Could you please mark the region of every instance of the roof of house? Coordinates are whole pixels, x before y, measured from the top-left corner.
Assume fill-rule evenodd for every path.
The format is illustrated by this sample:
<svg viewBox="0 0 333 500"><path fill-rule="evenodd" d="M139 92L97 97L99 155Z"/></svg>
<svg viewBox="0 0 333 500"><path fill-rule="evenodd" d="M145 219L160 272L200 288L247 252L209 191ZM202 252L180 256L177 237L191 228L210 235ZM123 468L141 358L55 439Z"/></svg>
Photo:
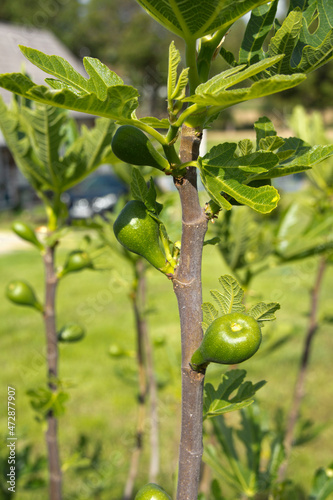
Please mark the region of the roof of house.
<svg viewBox="0 0 333 500"><path fill-rule="evenodd" d="M21 52L18 45L22 45L37 49L49 55L57 55L63 57L81 74L85 76L85 71L83 65L70 51L66 46L55 37L51 32L31 27L11 24L0 22L0 73L10 73L24 71L36 84L45 84L44 80L48 75L28 61ZM1 88L0 93L6 103L9 104L11 97L11 93Z"/></svg>

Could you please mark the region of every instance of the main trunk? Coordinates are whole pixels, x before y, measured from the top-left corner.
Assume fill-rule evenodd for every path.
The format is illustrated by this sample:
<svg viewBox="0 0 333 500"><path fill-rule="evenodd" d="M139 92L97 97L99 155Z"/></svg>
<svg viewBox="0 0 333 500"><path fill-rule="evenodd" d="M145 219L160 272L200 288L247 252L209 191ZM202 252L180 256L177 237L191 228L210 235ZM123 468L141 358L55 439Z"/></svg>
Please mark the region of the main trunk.
<svg viewBox="0 0 333 500"><path fill-rule="evenodd" d="M197 175L195 167L189 167L185 178L174 181L180 196L182 211L182 235L180 261L173 280L174 290L177 297L180 318L181 330L182 362L182 413L178 479L177 500L197 500L203 449L202 436L203 392L204 375L193 371L190 366L191 355L200 345L202 338L202 312L201 308L202 300L201 269L203 242L207 227L207 220L203 210L200 205L197 188ZM183 127L182 131L180 155L182 162L197 160L201 136L195 129Z"/></svg>
<svg viewBox="0 0 333 500"><path fill-rule="evenodd" d="M58 372L58 353L57 336L55 314L55 299L57 283L57 277L54 270L54 247L47 247L44 258L45 272L45 304L44 319L46 335L47 349L47 361L48 383L49 387L52 391L56 391ZM61 485L61 481L62 483L57 432L57 421L51 409L47 416L46 444L47 442L50 483L49 489L50 493L50 500L62 500Z"/></svg>

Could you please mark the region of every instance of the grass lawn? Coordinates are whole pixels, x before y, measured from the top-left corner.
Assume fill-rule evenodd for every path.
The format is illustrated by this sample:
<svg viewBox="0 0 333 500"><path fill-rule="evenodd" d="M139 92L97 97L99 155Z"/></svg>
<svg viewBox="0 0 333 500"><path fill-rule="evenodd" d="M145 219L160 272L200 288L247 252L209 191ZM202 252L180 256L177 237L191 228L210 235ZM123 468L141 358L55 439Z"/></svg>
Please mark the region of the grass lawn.
<svg viewBox="0 0 333 500"><path fill-rule="evenodd" d="M135 349L134 324L127 295L132 273L126 263L116 256L109 256L110 271L98 272L86 271L68 276L60 283L58 293L58 327L69 321L79 322L86 327L87 337L75 345L60 345L60 378L72 385L69 389L70 397L66 413L59 421L61 456L64 467L64 498L117 500L121 498L134 439L137 388L135 358L115 359L108 355L109 344L116 343L127 349ZM281 305L277 322L265 327L263 346L256 356L242 365L248 371L248 378L254 382L264 379L268 382L257 396L261 407L272 420L278 408L288 409L291 402L293 387L308 318L309 290L313 284L317 261L311 259L296 266L287 266L273 269L255 280L250 301L279 301ZM41 319L35 311L14 306L5 299L0 302L1 327L0 346L0 391L1 401L7 400L7 385L16 388L18 451L22 451L27 444L32 445L32 453L28 465L32 468L35 458L45 454L43 427L36 419L26 394L26 390L42 385L45 381L44 347L45 341ZM161 436L161 471L159 482L172 493L176 471L179 435L180 395L179 365L180 351L177 304L170 282L153 269L148 276L149 325L152 339L165 338L165 345L154 350L156 372L160 384L159 399L159 413ZM315 339L307 381L302 416L326 427L316 439L294 450L288 474L308 491L315 468L328 465L332 460L333 427L331 426L333 382L331 372L333 346L332 323L323 322ZM43 286L43 271L39 257L35 251L26 250L0 255L1 287L13 279L25 279L33 285L41 298ZM204 301L210 300L209 290L218 287L218 277L227 272L215 247L205 247L203 267ZM333 272L332 266L326 273L320 298L320 317L331 313ZM48 496L46 486L30 491L22 489L28 475L19 480L16 498L20 500L45 500ZM287 333L293 333L292 341L270 354L265 347ZM207 380L217 383L226 368L216 365L208 368ZM137 486L147 482L146 468L148 455L145 451ZM90 468L79 467L77 453L81 450L84 455L93 458ZM6 412L2 411L0 417L0 436L7 438ZM46 471L34 475L47 478ZM70 248L72 243L69 237L65 242ZM6 450L0 454L6 460Z"/></svg>

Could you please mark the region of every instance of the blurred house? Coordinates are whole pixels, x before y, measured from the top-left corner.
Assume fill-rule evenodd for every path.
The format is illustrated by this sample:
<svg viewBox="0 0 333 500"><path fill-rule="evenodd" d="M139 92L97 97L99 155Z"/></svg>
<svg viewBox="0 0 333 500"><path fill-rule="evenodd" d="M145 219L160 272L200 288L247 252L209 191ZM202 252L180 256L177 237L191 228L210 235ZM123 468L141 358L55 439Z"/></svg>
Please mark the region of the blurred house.
<svg viewBox="0 0 333 500"><path fill-rule="evenodd" d="M22 45L34 48L50 55L57 55L65 58L80 74L85 75L85 71L83 65L51 32L31 27L10 24L0 22L0 74L5 73L11 73L23 71L37 84L45 84L44 80L48 75L28 61L21 52L18 45ZM0 210L6 208L12 208L21 204L25 205L34 200L34 195L30 189L28 183L16 167L13 159L6 145L0 130ZM94 122L94 117L81 113L71 111L71 115L78 121L79 125L83 123L90 127ZM11 93L1 88L0 89L0 95L8 107L13 97Z"/></svg>

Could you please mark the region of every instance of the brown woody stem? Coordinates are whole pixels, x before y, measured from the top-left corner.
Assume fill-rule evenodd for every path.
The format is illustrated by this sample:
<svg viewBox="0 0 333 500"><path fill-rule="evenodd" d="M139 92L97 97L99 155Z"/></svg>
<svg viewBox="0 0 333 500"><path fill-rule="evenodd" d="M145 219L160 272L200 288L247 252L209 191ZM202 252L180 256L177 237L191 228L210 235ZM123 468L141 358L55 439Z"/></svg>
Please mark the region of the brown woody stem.
<svg viewBox="0 0 333 500"><path fill-rule="evenodd" d="M58 367L58 350L56 324L55 309L56 288L58 280L55 272L54 263L55 246L47 247L44 255L45 277L45 299L44 320L46 336L47 350L47 360L48 384L51 391L55 392L57 389ZM62 496L61 489L62 480L59 453L57 432L58 424L52 410L47 413L47 420L46 441L48 453L48 457L50 481L49 489L50 493L50 500L61 500Z"/></svg>
<svg viewBox="0 0 333 500"><path fill-rule="evenodd" d="M325 270L327 265L325 257L322 257L320 261L314 285L311 291L311 308L308 328L304 343L303 350L296 382L295 385L291 409L289 413L286 432L284 443L285 451L285 459L280 468L279 474L279 478L281 481L285 478L288 464L293 444L296 424L299 417L300 409L305 390L305 380L308 367L312 344L314 337L319 325L318 322L318 310L319 294Z"/></svg>
<svg viewBox="0 0 333 500"><path fill-rule="evenodd" d="M202 338L202 298L201 269L203 242L207 227L207 220L199 202L197 187L197 175L195 167L188 167L185 177L174 181L180 196L182 211L182 234L180 262L173 279L174 290L177 298L180 318L181 330L182 362L182 414L177 496L177 500L197 500L203 449L202 436L203 392L204 374L193 371L190 366L191 355L200 345ZM201 134L195 129L183 126L181 139L180 156L183 163L196 160L198 156Z"/></svg>
<svg viewBox="0 0 333 500"><path fill-rule="evenodd" d="M143 439L145 419L146 409L147 385L147 377L145 363L145 350L146 322L143 313L143 309L145 301L145 288L144 265L141 259L135 263L135 280L131 294L132 304L135 320L136 331L137 351L138 381L138 407L136 437L136 444L131 456L131 460L129 472L124 491L123 500L130 500L132 497L134 483L138 473L139 462L143 447Z"/></svg>

